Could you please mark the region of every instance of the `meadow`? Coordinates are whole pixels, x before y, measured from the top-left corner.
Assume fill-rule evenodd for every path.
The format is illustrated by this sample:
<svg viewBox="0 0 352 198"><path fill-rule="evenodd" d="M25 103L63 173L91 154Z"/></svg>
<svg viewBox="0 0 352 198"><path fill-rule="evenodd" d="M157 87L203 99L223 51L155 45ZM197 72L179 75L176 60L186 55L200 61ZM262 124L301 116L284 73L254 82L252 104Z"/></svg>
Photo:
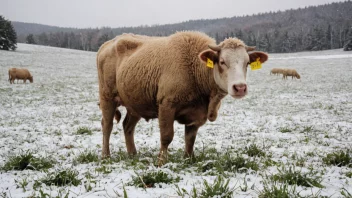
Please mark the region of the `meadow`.
<svg viewBox="0 0 352 198"><path fill-rule="evenodd" d="M96 53L24 44L19 44L16 51L0 51L0 197L194 197L352 197L352 54L341 49L324 51L283 54L271 54L261 70L249 71L247 76L249 93L244 99L237 100L227 97L223 100L217 120L213 123L208 122L199 129L195 145L195 158L183 159L184 141L184 126L175 122L175 137L170 146L169 163L158 169L156 165L159 146L159 129L157 120L146 121L141 120L136 127L135 138L138 155L133 157L127 156L121 122L114 126L110 142L112 155L110 159L101 159L102 134L101 129L101 113L98 106L98 82L96 64ZM34 77L34 84L9 84L8 79L8 71L9 67L24 67L29 69ZM290 78L283 80L281 76L270 75L270 70L275 67L294 68L302 75L300 80Z"/></svg>

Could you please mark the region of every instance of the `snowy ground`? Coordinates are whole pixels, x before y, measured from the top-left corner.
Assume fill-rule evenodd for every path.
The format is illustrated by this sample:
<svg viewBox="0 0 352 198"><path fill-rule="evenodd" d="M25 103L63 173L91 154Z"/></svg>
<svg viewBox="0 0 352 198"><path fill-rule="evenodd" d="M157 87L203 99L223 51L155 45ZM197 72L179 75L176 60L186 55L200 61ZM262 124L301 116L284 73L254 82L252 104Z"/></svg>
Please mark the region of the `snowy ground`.
<svg viewBox="0 0 352 198"><path fill-rule="evenodd" d="M28 150L41 157L53 157L56 161L55 166L47 171L52 172L66 168L78 171L82 185L60 187L43 185L39 188L33 189L33 184L45 175L44 171L25 170L21 171L0 171L0 196L17 197L39 196L41 191L53 196L61 196L68 193L70 197L119 197L123 195L123 185L129 197L177 197L175 184L162 184L162 187L142 189L128 184L136 174L157 168L151 164L146 166L126 166L123 161L102 165L101 161L85 164L76 164L75 160L79 154L88 150L100 155L102 139L100 124L101 113L97 105L98 97L98 89L95 53L23 44L19 44L16 52L0 51L0 168L8 161L9 157ZM352 53L340 50L332 50L320 52L307 52L291 54L272 54L261 70L248 72L249 95L245 99L237 100L227 97L223 101L218 118L215 122L206 124L200 128L195 145L198 152L205 146L223 152L227 149L240 150L251 144L256 144L276 162L287 168L296 163L298 159L303 159L304 163L296 168L304 172L313 169L322 180L323 189L297 186L297 190L303 196L318 194L322 196L341 197L340 191L344 189L352 193L352 179L346 176L352 169L345 166L340 167L324 164L321 158L334 151L352 149ZM230 186L235 188L234 197L257 197L263 189L264 181L269 179L265 176L278 173L278 166L263 166L260 162L260 170L229 174L224 177L231 179ZM153 152L156 159L159 143L159 132L157 120L146 122L142 119L136 127L135 137L137 149L141 152ZM162 170L179 177L178 186L190 191L194 184L200 190L204 178L212 184L216 176L198 172L191 167L185 171L172 172L166 165ZM9 85L7 72L10 67L27 67L34 77L34 84L20 84ZM273 67L294 68L301 74L301 80L293 79L283 80L278 76L268 75ZM124 140L121 123L114 127L111 142L112 152L125 151ZM172 152L184 147L183 126L175 123L175 136L170 148ZM78 127L87 127L93 131L93 135L76 135ZM112 172L101 173L96 169L105 165ZM28 180L24 189L19 187L19 181ZM93 181L91 189L87 189L87 182ZM292 132L280 132L282 128L290 129ZM92 180L86 176L88 172L94 176ZM240 189L247 184L248 190ZM74 148L64 148L70 145Z"/></svg>

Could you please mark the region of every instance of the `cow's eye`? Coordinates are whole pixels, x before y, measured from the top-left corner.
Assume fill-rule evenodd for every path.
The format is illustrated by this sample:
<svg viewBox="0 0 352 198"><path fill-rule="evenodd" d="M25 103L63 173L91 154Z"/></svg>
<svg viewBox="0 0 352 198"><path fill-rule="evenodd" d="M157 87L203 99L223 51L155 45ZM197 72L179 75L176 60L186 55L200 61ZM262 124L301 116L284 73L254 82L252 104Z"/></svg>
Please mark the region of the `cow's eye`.
<svg viewBox="0 0 352 198"><path fill-rule="evenodd" d="M221 65L225 65L225 61L220 61L220 63Z"/></svg>

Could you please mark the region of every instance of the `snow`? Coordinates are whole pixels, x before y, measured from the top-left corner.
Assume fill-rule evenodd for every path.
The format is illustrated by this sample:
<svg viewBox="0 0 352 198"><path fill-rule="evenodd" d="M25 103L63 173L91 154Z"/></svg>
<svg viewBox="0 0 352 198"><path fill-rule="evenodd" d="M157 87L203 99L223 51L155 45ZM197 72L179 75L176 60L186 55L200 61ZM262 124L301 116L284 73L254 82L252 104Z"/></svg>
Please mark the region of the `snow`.
<svg viewBox="0 0 352 198"><path fill-rule="evenodd" d="M195 146L198 151L204 145L222 151L229 147L240 149L252 143L269 148L265 150L273 155L271 159L286 164L294 163L290 155L305 157L309 151L317 155L306 159L303 171L311 166L317 171L322 172L323 182L322 196L339 197L342 187L352 193L352 179L343 175L352 168L324 165L321 159L326 153L341 149L352 149L352 53L339 50L285 54L271 54L268 62L264 64L261 70L248 72L249 95L239 101L228 97L223 100L218 119L212 123L208 122L199 130ZM18 44L17 51L0 51L0 136L0 166L4 165L9 156L28 150L32 151L39 156L53 156L58 162L50 171L54 171L64 167L69 167L79 172L79 176L83 181L85 173L90 172L96 176L92 191L87 192L83 184L78 186L56 187L41 186L41 189L52 196L56 196L63 192L69 192L69 197L118 197L123 195L122 187L128 183L135 174L135 169L125 169L122 162L114 164L111 174L96 173L95 168L101 167L96 163L74 165L73 160L86 149L101 153L102 135L100 129L101 113L97 105L98 97L98 88L95 53L65 49L23 44ZM15 197L28 197L39 191L33 189L34 180L42 177L46 173L38 171L26 170L18 171L0 172L0 192ZM245 175L239 173L229 177L231 186L242 185L245 177L249 186L255 186L244 193L237 187L233 197L256 197L263 188L263 175L277 173L276 166ZM159 150L159 132L157 119L148 122L141 120L136 127L135 140L137 149L146 148L152 150ZM163 184L161 188L140 189L130 185L125 187L129 197L177 197L175 184ZM173 173L165 166L164 170L181 177L178 186L189 191L194 185L200 187L203 179L212 182L216 177L192 172ZM7 71L11 67L27 67L34 77L34 84L9 84ZM294 68L301 74L301 80L293 79L282 80L280 76L268 75L273 67ZM126 149L121 124L114 126L111 141L112 152ZM184 148L184 135L183 126L175 123L175 137L169 148L175 150ZM93 130L93 135L75 135L77 128L85 126ZM18 188L15 182L25 178L29 180L25 193L22 188ZM313 192L318 192L319 188L298 188L302 195L309 195ZM293 132L280 133L280 127L289 127ZM301 133L305 127L312 127L312 131ZM68 145L74 145L73 149L64 149ZM157 169L151 165L148 169ZM308 138L308 142L303 141Z"/></svg>

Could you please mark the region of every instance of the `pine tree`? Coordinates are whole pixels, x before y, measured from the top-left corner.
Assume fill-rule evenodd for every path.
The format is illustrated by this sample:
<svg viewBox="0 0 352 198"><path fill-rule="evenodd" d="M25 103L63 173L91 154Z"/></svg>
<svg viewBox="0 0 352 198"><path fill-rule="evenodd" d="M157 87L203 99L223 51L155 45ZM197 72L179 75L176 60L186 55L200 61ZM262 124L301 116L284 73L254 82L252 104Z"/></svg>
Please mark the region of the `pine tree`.
<svg viewBox="0 0 352 198"><path fill-rule="evenodd" d="M99 48L102 44L111 39L112 38L110 38L108 33L105 33L99 37L98 42L98 46Z"/></svg>
<svg viewBox="0 0 352 198"><path fill-rule="evenodd" d="M29 34L26 38L26 43L29 44L36 44L36 42L34 38L34 35L33 34Z"/></svg>
<svg viewBox="0 0 352 198"><path fill-rule="evenodd" d="M264 33L266 34L260 39L259 45L259 49L263 51L270 52L272 51L272 46L270 36L268 33Z"/></svg>
<svg viewBox="0 0 352 198"><path fill-rule="evenodd" d="M38 43L42 45L48 45L48 37L46 33L44 32L38 36Z"/></svg>
<svg viewBox="0 0 352 198"><path fill-rule="evenodd" d="M326 44L326 49L333 49L333 39L332 41L333 36L333 32L330 24L329 23L327 30L325 34L326 39L325 46Z"/></svg>
<svg viewBox="0 0 352 198"><path fill-rule="evenodd" d="M347 41L344 46L343 50L346 51L352 51L352 27L351 27L348 33L347 38L348 36Z"/></svg>
<svg viewBox="0 0 352 198"><path fill-rule="evenodd" d="M15 50L17 47L17 36L15 31L10 21L6 20L5 18L0 15L0 49L5 50Z"/></svg>

